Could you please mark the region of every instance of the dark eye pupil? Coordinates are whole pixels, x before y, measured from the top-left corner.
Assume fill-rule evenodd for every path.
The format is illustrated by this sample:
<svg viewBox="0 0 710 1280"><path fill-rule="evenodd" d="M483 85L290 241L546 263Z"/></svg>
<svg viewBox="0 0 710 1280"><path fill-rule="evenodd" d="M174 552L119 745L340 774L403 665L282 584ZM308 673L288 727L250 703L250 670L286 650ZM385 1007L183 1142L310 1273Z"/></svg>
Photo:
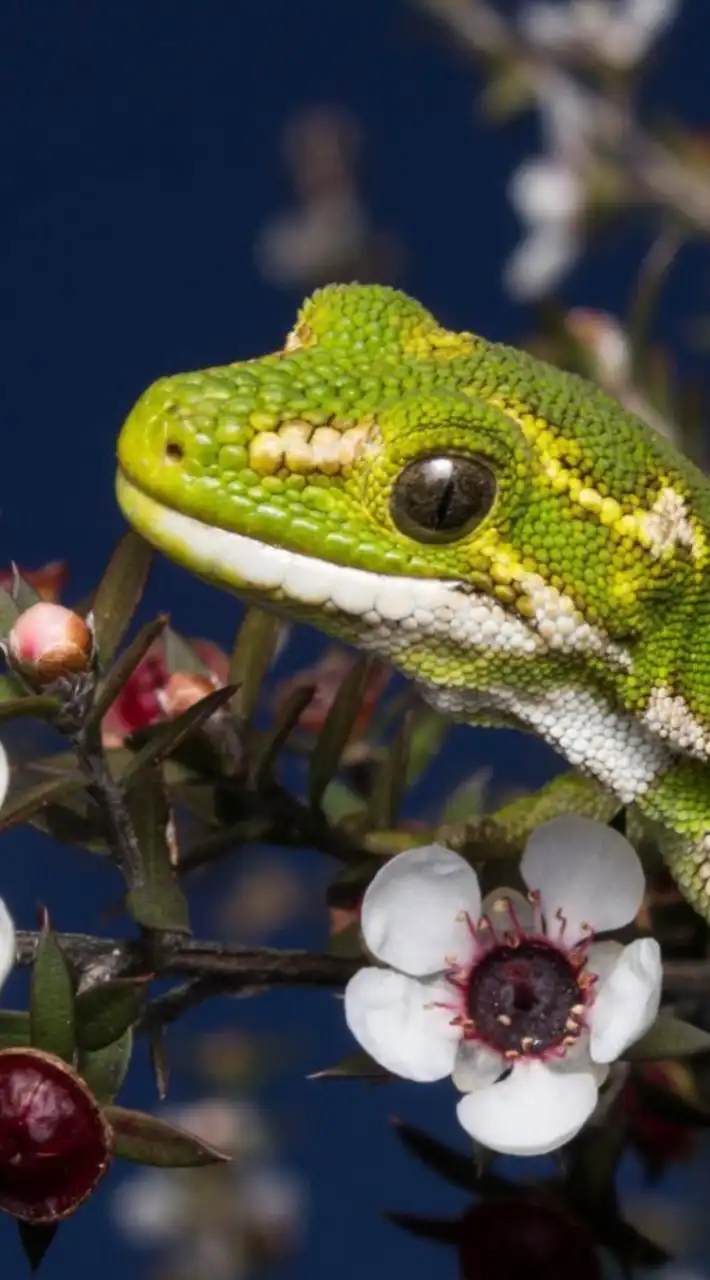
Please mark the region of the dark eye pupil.
<svg viewBox="0 0 710 1280"><path fill-rule="evenodd" d="M402 532L419 541L453 541L464 536L484 518L493 504L496 490L495 477L489 467L480 459L458 455L418 458L405 467L395 485L392 501L393 521Z"/></svg>

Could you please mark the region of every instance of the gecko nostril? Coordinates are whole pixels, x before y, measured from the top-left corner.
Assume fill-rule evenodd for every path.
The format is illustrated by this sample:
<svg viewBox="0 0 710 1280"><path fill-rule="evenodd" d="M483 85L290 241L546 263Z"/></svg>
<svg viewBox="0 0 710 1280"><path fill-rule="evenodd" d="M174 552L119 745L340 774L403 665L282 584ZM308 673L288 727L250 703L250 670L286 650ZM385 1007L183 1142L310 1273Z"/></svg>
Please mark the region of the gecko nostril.
<svg viewBox="0 0 710 1280"><path fill-rule="evenodd" d="M184 456L184 450L182 445L175 441L167 441L165 447L165 458L171 462L178 462L182 460Z"/></svg>

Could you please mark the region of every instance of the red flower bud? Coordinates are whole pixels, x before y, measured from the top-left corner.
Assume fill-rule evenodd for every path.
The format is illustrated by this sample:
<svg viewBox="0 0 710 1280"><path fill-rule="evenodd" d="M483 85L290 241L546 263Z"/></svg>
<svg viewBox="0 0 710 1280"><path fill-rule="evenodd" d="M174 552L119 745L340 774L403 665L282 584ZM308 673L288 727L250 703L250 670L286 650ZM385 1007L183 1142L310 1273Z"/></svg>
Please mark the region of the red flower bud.
<svg viewBox="0 0 710 1280"><path fill-rule="evenodd" d="M521 1201L487 1200L476 1204L464 1214L459 1223L457 1235L461 1280L548 1280L560 1276L572 1276L577 1280L601 1280L602 1271L593 1236L586 1226L552 1207Z"/></svg>
<svg viewBox="0 0 710 1280"><path fill-rule="evenodd" d="M52 1223L70 1215L91 1194L110 1165L113 1152L113 1133L98 1104L86 1085L74 1071L58 1058L32 1048L14 1048L0 1052L0 1209L19 1219L34 1223Z"/></svg>
<svg viewBox="0 0 710 1280"><path fill-rule="evenodd" d="M8 637L9 655L13 665L21 671L30 683L36 686L44 686L61 677L80 674L89 670L93 649L93 636L90 628L84 619L67 608L55 603L39 602L29 608L18 617Z"/></svg>

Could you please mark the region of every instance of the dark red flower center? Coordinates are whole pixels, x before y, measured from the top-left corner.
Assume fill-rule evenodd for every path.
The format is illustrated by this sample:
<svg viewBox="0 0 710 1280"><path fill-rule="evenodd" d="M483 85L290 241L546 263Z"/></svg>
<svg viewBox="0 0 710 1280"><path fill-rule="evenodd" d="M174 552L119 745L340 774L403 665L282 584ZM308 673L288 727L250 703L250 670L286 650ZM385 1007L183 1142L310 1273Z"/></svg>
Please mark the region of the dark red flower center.
<svg viewBox="0 0 710 1280"><path fill-rule="evenodd" d="M584 996L578 981L579 971L562 951L542 940L528 940L518 945L495 944L474 966L470 974L466 994L466 1011L476 1035L501 1053L538 1055L560 1044L579 1030L578 1017L583 1012Z"/></svg>

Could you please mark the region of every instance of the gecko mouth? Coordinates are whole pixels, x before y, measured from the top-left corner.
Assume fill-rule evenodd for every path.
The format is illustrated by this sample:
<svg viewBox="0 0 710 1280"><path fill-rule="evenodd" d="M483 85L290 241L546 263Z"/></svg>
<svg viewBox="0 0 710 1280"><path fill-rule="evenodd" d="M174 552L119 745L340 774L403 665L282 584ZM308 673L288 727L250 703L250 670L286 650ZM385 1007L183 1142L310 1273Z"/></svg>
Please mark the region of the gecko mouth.
<svg viewBox="0 0 710 1280"><path fill-rule="evenodd" d="M372 634L372 648L405 649L426 638L438 639L441 646L503 652L529 658L545 648L540 639L522 620L511 616L500 604L453 581L392 576L330 562L205 523L165 505L148 495L119 470L116 483L117 502L129 522L144 538L175 561L210 582L309 621L324 622L328 616L346 625L349 618L354 636L362 643L363 632Z"/></svg>

